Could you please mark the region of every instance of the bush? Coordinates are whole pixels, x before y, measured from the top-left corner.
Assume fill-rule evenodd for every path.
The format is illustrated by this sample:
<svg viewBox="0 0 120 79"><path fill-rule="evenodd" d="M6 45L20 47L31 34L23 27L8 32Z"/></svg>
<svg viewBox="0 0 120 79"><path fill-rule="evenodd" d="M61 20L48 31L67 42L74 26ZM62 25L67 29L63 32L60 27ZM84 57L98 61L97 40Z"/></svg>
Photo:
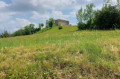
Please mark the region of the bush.
<svg viewBox="0 0 120 79"><path fill-rule="evenodd" d="M62 24L59 24L59 30L63 29L64 28L60 25Z"/></svg>
<svg viewBox="0 0 120 79"><path fill-rule="evenodd" d="M83 30L87 29L86 26L86 24L82 22L79 22L77 26L78 26L78 30Z"/></svg>
<svg viewBox="0 0 120 79"><path fill-rule="evenodd" d="M59 30L63 29L63 27L61 26L59 26Z"/></svg>

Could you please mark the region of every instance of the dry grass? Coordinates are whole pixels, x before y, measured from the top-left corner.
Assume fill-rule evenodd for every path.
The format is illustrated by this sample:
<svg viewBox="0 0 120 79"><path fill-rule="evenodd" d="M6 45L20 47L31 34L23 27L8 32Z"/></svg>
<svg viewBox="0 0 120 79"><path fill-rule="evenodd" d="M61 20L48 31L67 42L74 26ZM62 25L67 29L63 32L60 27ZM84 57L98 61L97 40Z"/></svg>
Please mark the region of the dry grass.
<svg viewBox="0 0 120 79"><path fill-rule="evenodd" d="M114 31L77 31L77 27L71 27L63 27L63 29L58 31L58 27L55 27L42 33L41 32L34 35L17 37L14 38L0 39L0 78L3 79L120 79L120 31L118 30Z"/></svg>

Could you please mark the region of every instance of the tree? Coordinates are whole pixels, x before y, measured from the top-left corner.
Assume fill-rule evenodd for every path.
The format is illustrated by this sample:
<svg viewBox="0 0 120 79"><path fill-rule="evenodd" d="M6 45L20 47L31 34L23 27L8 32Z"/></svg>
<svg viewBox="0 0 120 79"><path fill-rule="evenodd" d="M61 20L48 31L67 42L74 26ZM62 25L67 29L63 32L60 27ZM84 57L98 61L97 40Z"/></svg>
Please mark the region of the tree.
<svg viewBox="0 0 120 79"><path fill-rule="evenodd" d="M82 7L80 8L82 9L79 9L76 15L76 16L78 23L83 23L84 19L84 13Z"/></svg>
<svg viewBox="0 0 120 79"><path fill-rule="evenodd" d="M94 6L95 8L94 4L89 4L85 6L87 7L83 10L81 6L81 9L79 9L76 15L78 22L78 29L82 28L83 29L82 27L84 27L84 29L88 29L92 28L93 21L95 12L93 9ZM81 25L82 25L82 26L81 27Z"/></svg>
<svg viewBox="0 0 120 79"><path fill-rule="evenodd" d="M15 36L20 36L25 35L24 30L25 29L21 29L19 30L18 30L12 34L10 35Z"/></svg>
<svg viewBox="0 0 120 79"><path fill-rule="evenodd" d="M39 30L41 30L44 25L45 24L41 23L39 25Z"/></svg>
<svg viewBox="0 0 120 79"><path fill-rule="evenodd" d="M120 0L117 0L117 4L119 11L120 9Z"/></svg>
<svg viewBox="0 0 120 79"><path fill-rule="evenodd" d="M27 27L26 25L24 29L25 33L24 35L30 35L31 33L31 28L30 30L29 25L27 25Z"/></svg>
<svg viewBox="0 0 120 79"><path fill-rule="evenodd" d="M97 29L111 29L120 28L119 26L120 24L120 14L117 8L114 6L108 5L110 6L106 5L108 6L103 6L102 10L97 11L95 15L95 23L97 27Z"/></svg>
<svg viewBox="0 0 120 79"><path fill-rule="evenodd" d="M24 35L28 35L33 34L35 33L35 29L34 26L36 25L33 24L29 24L31 25L27 25L24 29L25 33Z"/></svg>
<svg viewBox="0 0 120 79"><path fill-rule="evenodd" d="M29 27L29 28L31 32L32 35L33 33L34 35L35 31L34 25L35 26L34 24L30 24Z"/></svg>
<svg viewBox="0 0 120 79"><path fill-rule="evenodd" d="M120 10L120 0L114 0L114 2L113 2L113 0L104 0L105 3L106 5L108 4L111 5L111 4L116 5L119 9ZM113 4L113 3L115 3L115 4ZM116 2L116 3L115 3Z"/></svg>
<svg viewBox="0 0 120 79"><path fill-rule="evenodd" d="M6 29L4 32L4 33L1 34L1 38L5 38L10 37L10 35L7 31Z"/></svg>
<svg viewBox="0 0 120 79"><path fill-rule="evenodd" d="M53 27L54 23L54 19L52 18L51 17L48 21L48 23L49 27Z"/></svg>
<svg viewBox="0 0 120 79"><path fill-rule="evenodd" d="M86 6L85 13L85 19L87 23L87 27L90 28L93 26L93 22L95 11L94 12L93 7L95 7L94 4L89 4Z"/></svg>
<svg viewBox="0 0 120 79"><path fill-rule="evenodd" d="M26 26L22 29L18 30L10 35L15 36L27 35L30 35L35 33L39 31L41 29L33 27L36 26L34 24L30 24ZM42 23L40 24L39 25L40 28L44 26L44 24Z"/></svg>

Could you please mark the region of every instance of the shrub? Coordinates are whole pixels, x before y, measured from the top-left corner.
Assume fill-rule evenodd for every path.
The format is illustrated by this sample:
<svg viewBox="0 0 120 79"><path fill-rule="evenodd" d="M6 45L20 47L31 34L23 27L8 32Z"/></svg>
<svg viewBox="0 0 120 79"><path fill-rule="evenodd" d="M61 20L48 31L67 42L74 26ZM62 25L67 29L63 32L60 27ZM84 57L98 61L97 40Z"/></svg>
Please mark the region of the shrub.
<svg viewBox="0 0 120 79"><path fill-rule="evenodd" d="M64 28L60 25L62 24L59 24L59 30L63 29Z"/></svg>
<svg viewBox="0 0 120 79"><path fill-rule="evenodd" d="M61 26L59 26L59 30L63 29L63 27Z"/></svg>
<svg viewBox="0 0 120 79"><path fill-rule="evenodd" d="M82 22L79 22L77 26L78 26L78 30L85 30L86 28L86 24Z"/></svg>

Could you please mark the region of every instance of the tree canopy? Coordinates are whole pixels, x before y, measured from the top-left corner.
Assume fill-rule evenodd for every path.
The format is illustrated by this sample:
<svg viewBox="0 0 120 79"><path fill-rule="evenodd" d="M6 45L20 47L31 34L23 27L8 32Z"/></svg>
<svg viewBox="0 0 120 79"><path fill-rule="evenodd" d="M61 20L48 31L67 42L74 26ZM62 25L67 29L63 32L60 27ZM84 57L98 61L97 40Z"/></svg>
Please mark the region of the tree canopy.
<svg viewBox="0 0 120 79"><path fill-rule="evenodd" d="M95 7L94 4L90 4L86 5L86 8L84 9L81 7L78 11L76 15L78 23L79 30L80 29L89 29L93 26L91 26L93 23L94 16L95 14L95 10L93 8Z"/></svg>
<svg viewBox="0 0 120 79"><path fill-rule="evenodd" d="M48 23L49 27L53 27L54 23L54 19L53 18L49 18Z"/></svg>
<svg viewBox="0 0 120 79"><path fill-rule="evenodd" d="M120 20L120 14L117 8L114 6L108 5L110 6L105 6L101 9L103 10L97 11L97 12L95 16L95 23L98 29L112 29L119 28Z"/></svg>

